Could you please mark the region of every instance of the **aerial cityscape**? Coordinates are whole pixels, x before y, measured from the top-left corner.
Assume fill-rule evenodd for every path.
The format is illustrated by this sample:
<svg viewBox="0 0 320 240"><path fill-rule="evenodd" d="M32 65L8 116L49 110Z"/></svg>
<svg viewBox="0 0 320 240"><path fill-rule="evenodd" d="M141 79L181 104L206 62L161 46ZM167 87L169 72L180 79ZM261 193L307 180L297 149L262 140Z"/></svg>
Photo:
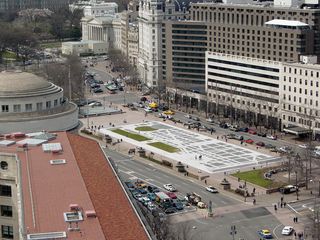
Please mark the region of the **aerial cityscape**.
<svg viewBox="0 0 320 240"><path fill-rule="evenodd" d="M320 26L320 0L188 0L116 0L0 0L0 240L50 240L54 239L85 240L246 240L278 239L285 240L320 240L320 234Z"/></svg>

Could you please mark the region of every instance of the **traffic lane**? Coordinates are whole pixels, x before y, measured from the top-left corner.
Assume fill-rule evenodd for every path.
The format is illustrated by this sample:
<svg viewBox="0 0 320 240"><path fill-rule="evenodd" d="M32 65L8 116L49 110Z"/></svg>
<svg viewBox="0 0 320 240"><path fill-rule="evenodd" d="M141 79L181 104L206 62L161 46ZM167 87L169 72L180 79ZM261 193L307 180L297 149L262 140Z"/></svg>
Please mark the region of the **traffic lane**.
<svg viewBox="0 0 320 240"><path fill-rule="evenodd" d="M214 194L206 191L204 186L199 185L191 179L182 179L176 176L170 174L146 164L141 163L137 161L132 160L126 161L117 161L113 158L119 170L121 175L123 171L126 175L125 177L129 175L131 176L127 180L132 179L135 177L144 180L149 183L157 186L163 189L163 185L170 183L176 187L178 191L178 195L182 196L182 197L186 195L186 193L194 192L200 195L205 203L211 200L214 207L218 207L222 206L231 205L238 203L239 202L226 196L220 193Z"/></svg>
<svg viewBox="0 0 320 240"><path fill-rule="evenodd" d="M235 239L255 240L259 239L258 231L262 229L269 229L273 235L275 239L292 239L289 237L282 237L281 232L283 226L273 215L269 214L260 216L252 217L246 217L241 210L241 212L236 212L225 214L220 216L214 214L213 218L206 217L206 212L203 210L201 214L198 210L199 217L191 220L184 221L184 219L178 220L177 228L181 225L189 226L189 233L190 239L200 239L204 240L208 239L213 239L212 235L213 236L219 236L219 240L227 240L232 239L231 226L235 226L236 230ZM174 216L175 219L179 219L179 216Z"/></svg>

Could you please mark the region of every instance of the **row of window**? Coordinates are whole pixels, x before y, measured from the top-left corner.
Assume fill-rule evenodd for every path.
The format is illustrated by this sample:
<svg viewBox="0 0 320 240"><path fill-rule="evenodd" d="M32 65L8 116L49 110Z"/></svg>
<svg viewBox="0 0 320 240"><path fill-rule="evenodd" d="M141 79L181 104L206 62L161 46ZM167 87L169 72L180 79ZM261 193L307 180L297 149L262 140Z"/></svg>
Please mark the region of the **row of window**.
<svg viewBox="0 0 320 240"><path fill-rule="evenodd" d="M44 110L43 104L42 102L38 102L34 107L32 103L28 103L24 105L25 112L38 111ZM12 109L11 110L9 105L1 105L1 112L20 112L22 111L21 104L14 104L12 107L14 108ZM51 104L52 102L50 101L46 101L46 104L45 109L49 109L53 106ZM54 107L58 106L58 99L56 99L53 101L53 105ZM60 105L62 102L62 98L60 98Z"/></svg>
<svg viewBox="0 0 320 240"><path fill-rule="evenodd" d="M308 86L308 82L312 88L313 86L313 80L310 80L310 83L309 80L305 79L304 81L304 85L307 86ZM291 83L292 81L293 78L293 83L295 84L297 83L297 79L295 78L288 77L288 82ZM303 80L301 79L299 79L299 84L301 85L303 84ZM315 82L316 87L319 87L319 83L320 82L316 81ZM286 83L287 78L285 75L283 78L284 83L285 81Z"/></svg>
<svg viewBox="0 0 320 240"><path fill-rule="evenodd" d="M311 116L320 116L317 114L319 114L318 110L308 109L310 108L304 108L299 106L299 107L295 105L285 104L283 104L283 110L294 111L294 112L298 112L302 114L307 114Z"/></svg>
<svg viewBox="0 0 320 240"><path fill-rule="evenodd" d="M295 96L294 95L292 99L291 95L288 95L288 99L289 101L293 100L293 102L297 102L297 100L298 98L298 102L301 104L302 103L302 99L300 96L299 98ZM308 99L306 97L304 100L304 104L307 104L311 105L312 107L313 103L313 100L311 99L309 99L309 103L308 103ZM285 94L283 94L283 100L286 100L287 99L287 95ZM315 106L318 107L318 100L315 101Z"/></svg>
<svg viewBox="0 0 320 240"><path fill-rule="evenodd" d="M277 112L278 110L278 108L270 106L265 105L257 104L254 102L247 101L247 102L243 100L232 98L232 102L235 103L245 105L249 107L255 107L260 108L265 110ZM219 100L221 99L223 101L231 101L231 98L226 96L213 94L209 93L209 97L212 97L213 99L218 98Z"/></svg>
<svg viewBox="0 0 320 240"><path fill-rule="evenodd" d="M298 69L294 67L284 67L284 72L291 73L297 75L297 74L311 77L315 77L319 78L319 72L317 71L310 70L306 70Z"/></svg>
<svg viewBox="0 0 320 240"><path fill-rule="evenodd" d="M297 87L291 87L289 84L288 89L289 92L294 91L292 92L297 93ZM304 89L304 90L303 92L301 87L300 89L299 87L299 94L303 94L304 91L305 96L306 95L308 95L308 89ZM314 92L313 90L309 90L309 96L313 96L313 92ZM286 85L283 85L283 90L286 91L287 89ZM317 98L318 96L318 91L315 91L315 94Z"/></svg>
<svg viewBox="0 0 320 240"><path fill-rule="evenodd" d="M312 127L313 123L314 123L314 127L319 128L320 128L320 123L315 121L316 122L314 122L311 120L300 118L299 118L292 116L283 115L283 120L286 120L286 116L289 122L293 122L294 123L298 122L298 123L303 125Z"/></svg>

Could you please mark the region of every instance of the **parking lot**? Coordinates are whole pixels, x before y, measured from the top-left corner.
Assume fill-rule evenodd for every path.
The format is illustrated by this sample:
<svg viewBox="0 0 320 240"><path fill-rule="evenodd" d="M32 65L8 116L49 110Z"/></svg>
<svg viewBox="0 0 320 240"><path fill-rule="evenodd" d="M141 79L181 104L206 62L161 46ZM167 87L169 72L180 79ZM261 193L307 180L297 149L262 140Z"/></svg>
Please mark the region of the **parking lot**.
<svg viewBox="0 0 320 240"><path fill-rule="evenodd" d="M188 130L169 125L163 122L155 121L151 121L138 124L121 125L119 128L123 130L141 135L151 139L147 141L139 142L133 139L112 132L110 128L104 128L99 131L103 133L119 139L122 138L123 140L135 145L173 160L179 161L185 164L209 173L220 172L238 169L238 168L252 166L257 166L273 162L280 161L280 158L271 156L249 149L236 145L228 143L227 140L219 140ZM149 144L155 142L162 142L180 150L176 152L168 152L149 145ZM135 129L138 127L145 127L147 126L153 128L155 131L139 131Z"/></svg>

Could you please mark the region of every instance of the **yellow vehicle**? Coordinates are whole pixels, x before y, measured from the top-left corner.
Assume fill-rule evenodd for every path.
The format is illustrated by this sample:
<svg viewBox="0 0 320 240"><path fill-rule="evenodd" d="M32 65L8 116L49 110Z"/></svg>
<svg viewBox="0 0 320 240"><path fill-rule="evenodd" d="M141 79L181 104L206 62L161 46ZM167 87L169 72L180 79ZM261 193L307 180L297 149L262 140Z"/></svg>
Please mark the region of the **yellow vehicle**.
<svg viewBox="0 0 320 240"><path fill-rule="evenodd" d="M170 115L174 115L175 113L171 110L166 110L168 111L164 111L163 114Z"/></svg>

